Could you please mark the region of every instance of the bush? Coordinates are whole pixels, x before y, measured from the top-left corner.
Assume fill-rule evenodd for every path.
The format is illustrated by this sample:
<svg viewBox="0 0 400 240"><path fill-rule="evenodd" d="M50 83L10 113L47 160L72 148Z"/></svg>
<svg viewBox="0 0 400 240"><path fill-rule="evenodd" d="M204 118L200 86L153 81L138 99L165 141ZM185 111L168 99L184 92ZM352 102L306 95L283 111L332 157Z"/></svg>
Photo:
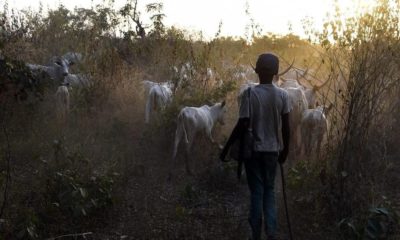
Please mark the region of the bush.
<svg viewBox="0 0 400 240"><path fill-rule="evenodd" d="M112 188L114 183L113 176L103 176L99 175L83 176L76 171L66 170L61 172L56 172L48 179L47 192L49 197L49 201L61 211L65 217L77 219L95 214L101 209L105 209L112 204Z"/></svg>

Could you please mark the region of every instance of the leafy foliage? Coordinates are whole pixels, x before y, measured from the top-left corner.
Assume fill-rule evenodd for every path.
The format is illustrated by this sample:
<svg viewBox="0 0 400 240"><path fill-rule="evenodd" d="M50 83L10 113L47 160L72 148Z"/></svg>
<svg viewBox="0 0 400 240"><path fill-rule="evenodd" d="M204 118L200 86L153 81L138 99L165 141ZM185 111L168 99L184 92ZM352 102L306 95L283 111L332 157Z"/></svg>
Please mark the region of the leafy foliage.
<svg viewBox="0 0 400 240"><path fill-rule="evenodd" d="M342 230L344 234L352 239L368 240L377 239L387 239L392 231L392 228L398 220L398 216L393 212L385 208L379 207L369 209L369 215L366 220L364 225L356 226L353 219L346 218L340 221L338 225Z"/></svg>
<svg viewBox="0 0 400 240"><path fill-rule="evenodd" d="M9 98L13 98L17 100L26 100L29 93L33 93L37 98L43 96L44 91L46 84L39 84L39 82L44 82L37 78L36 79L32 76L31 72L25 64L24 62L8 58L9 57L4 57L0 59L0 95L1 97L0 102L6 101ZM45 76L42 77L45 78Z"/></svg>
<svg viewBox="0 0 400 240"><path fill-rule="evenodd" d="M85 217L95 213L100 209L104 209L112 203L112 189L114 181L112 177L106 176L92 176L88 179L82 177L77 171L66 170L61 172L56 172L48 181L48 191L50 195L50 201L66 215L75 218Z"/></svg>

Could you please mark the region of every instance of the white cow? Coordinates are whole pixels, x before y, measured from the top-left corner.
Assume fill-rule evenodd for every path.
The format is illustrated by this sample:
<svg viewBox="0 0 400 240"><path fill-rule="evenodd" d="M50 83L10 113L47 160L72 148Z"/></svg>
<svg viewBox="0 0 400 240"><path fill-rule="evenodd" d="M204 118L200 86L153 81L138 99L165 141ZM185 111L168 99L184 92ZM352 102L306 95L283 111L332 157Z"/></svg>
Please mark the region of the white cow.
<svg viewBox="0 0 400 240"><path fill-rule="evenodd" d="M305 78L308 72L308 68L307 70L295 69L291 69L290 71L280 78L281 82L280 87L285 88L285 89L289 87L302 89L306 97L308 106L309 109L315 108L316 104L316 96L317 92L329 81L326 81L322 84L318 86L313 86L309 88L300 83L300 79Z"/></svg>
<svg viewBox="0 0 400 240"><path fill-rule="evenodd" d="M214 89L222 86L223 84L223 80L219 78L217 74L209 67L207 67L202 75L203 86L208 88L209 89Z"/></svg>
<svg viewBox="0 0 400 240"><path fill-rule="evenodd" d="M292 147L293 150L289 157L292 161L296 152L300 150L301 135L300 130L302 116L303 112L307 109L308 104L304 92L299 88L292 88L290 87L285 89L288 93L291 110L289 117L290 128L291 132L290 132Z"/></svg>
<svg viewBox="0 0 400 240"><path fill-rule="evenodd" d="M215 142L212 136L212 132L214 125L218 122L224 125L224 116L226 111L225 100L221 103L217 103L212 106L204 105L200 107L184 107L180 112L178 116L176 134L175 132L175 137L173 153L173 161L175 161L180 141L184 137L184 141L186 150L186 157L185 161L186 165L186 169L188 173L191 173L188 160L190 152L191 147L195 138L197 134L201 132L205 134L210 140L213 144Z"/></svg>
<svg viewBox="0 0 400 240"><path fill-rule="evenodd" d="M175 88L174 87L174 83L170 81L160 82L155 82L148 80L143 80L142 83L144 87L146 96L149 94L150 90L153 86L160 85L166 86L167 87L171 89Z"/></svg>
<svg viewBox="0 0 400 240"><path fill-rule="evenodd" d="M174 71L179 74L178 75L179 79L179 82L184 82L188 81L194 77L197 73L195 69L191 63L190 62L186 62L181 65L179 73L178 72L178 69L177 67L174 67Z"/></svg>
<svg viewBox="0 0 400 240"><path fill-rule="evenodd" d="M316 103L317 93L320 89L328 83L328 80L318 86L316 85L312 86L312 88L306 88L304 87L305 90L304 91L306 98L307 98L308 106L309 109L312 109L316 107Z"/></svg>
<svg viewBox="0 0 400 240"><path fill-rule="evenodd" d="M301 121L302 146L302 152L308 155L314 151L314 147L316 151L318 157L319 156L321 145L324 139L324 137L328 130L328 125L326 115L329 111L332 105L328 107L319 106L314 109L308 109L304 111Z"/></svg>
<svg viewBox="0 0 400 240"><path fill-rule="evenodd" d="M307 98L305 94L305 89L299 82L300 77L304 77L304 75L300 75L297 69L291 69L279 78L282 82L280 85L281 88L285 89L288 93L291 106L290 122L291 128L295 132L300 123L303 111L308 108L308 103Z"/></svg>
<svg viewBox="0 0 400 240"><path fill-rule="evenodd" d="M146 96L149 92L151 88L152 87L158 84L159 84L159 83L148 80L143 80L142 83L144 87L146 94Z"/></svg>
<svg viewBox="0 0 400 240"><path fill-rule="evenodd" d="M211 68L207 68L206 71L206 79L214 79L214 74Z"/></svg>
<svg viewBox="0 0 400 240"><path fill-rule="evenodd" d="M56 107L57 115L58 119L62 121L65 120L68 114L70 107L70 96L68 88L66 85L62 85L58 87L56 93L55 92L56 103Z"/></svg>
<svg viewBox="0 0 400 240"><path fill-rule="evenodd" d="M73 63L62 57L53 57L48 65L27 64L27 66L33 73L34 74L40 74L41 72L45 72L52 80L56 81L57 85L63 83L64 77L68 75L69 73L69 68Z"/></svg>
<svg viewBox="0 0 400 240"><path fill-rule="evenodd" d="M195 77L197 73L195 69L191 63L190 62L186 62L179 66L172 66L171 68L173 82L175 82L177 88L181 87L182 84L185 84Z"/></svg>
<svg viewBox="0 0 400 240"><path fill-rule="evenodd" d="M303 71L303 70L293 68L288 71L282 76L281 75L280 79L282 83L280 85L281 88L288 88L288 87L305 89L303 85L301 85L300 80L300 79L304 78L308 71L308 70Z"/></svg>
<svg viewBox="0 0 400 240"><path fill-rule="evenodd" d="M146 104L145 115L145 123L149 123L150 119L150 116L154 110L161 109L165 109L165 108L172 100L172 92L173 84L169 82L157 83L145 80L143 83L145 85L146 91L148 91Z"/></svg>

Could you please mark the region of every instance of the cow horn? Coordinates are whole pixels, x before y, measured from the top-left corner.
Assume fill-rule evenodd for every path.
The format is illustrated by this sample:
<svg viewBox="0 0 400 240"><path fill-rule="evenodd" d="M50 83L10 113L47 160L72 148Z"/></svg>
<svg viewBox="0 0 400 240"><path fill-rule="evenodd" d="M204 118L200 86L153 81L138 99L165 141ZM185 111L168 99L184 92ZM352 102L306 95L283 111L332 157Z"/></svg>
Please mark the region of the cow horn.
<svg viewBox="0 0 400 240"><path fill-rule="evenodd" d="M330 111L333 107L334 106L333 103L330 103L328 107L327 106L327 111Z"/></svg>
<svg viewBox="0 0 400 240"><path fill-rule="evenodd" d="M279 76L281 76L288 72L292 67L295 61L295 59L293 59L293 60L289 67L282 72L277 74Z"/></svg>
<svg viewBox="0 0 400 240"><path fill-rule="evenodd" d="M221 104L221 107L224 107L226 105L226 101L224 99Z"/></svg>
<svg viewBox="0 0 400 240"><path fill-rule="evenodd" d="M325 82L318 86L315 86L313 87L314 91L318 91L319 90L329 82L329 80L326 80Z"/></svg>
<svg viewBox="0 0 400 240"><path fill-rule="evenodd" d="M251 67L255 72L256 70L256 69L250 60L249 59L249 63Z"/></svg>
<svg viewBox="0 0 400 240"><path fill-rule="evenodd" d="M307 74L309 69L308 68L302 73L304 74L301 74L300 78L305 78L305 77Z"/></svg>

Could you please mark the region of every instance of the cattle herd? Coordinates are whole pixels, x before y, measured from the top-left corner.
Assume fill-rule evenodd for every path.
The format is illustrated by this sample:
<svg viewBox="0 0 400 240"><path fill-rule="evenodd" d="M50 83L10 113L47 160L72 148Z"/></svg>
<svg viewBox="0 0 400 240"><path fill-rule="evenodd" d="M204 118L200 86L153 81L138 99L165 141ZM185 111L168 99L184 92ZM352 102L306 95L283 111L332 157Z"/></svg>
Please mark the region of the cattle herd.
<svg viewBox="0 0 400 240"><path fill-rule="evenodd" d="M328 81L318 86L307 87L302 84L300 80L306 77L308 70L302 70L294 67L293 62L288 68L277 75L273 84L278 87L285 89L288 93L291 107L290 121L291 125L291 142L292 150L289 158L294 159L296 155L301 154L311 155L310 152L320 153L321 145L328 130L327 114L333 105L327 106L318 105L317 98L317 93ZM187 172L191 172L188 160L189 158L190 150L196 135L201 132L213 143L215 142L212 136L212 129L217 122L224 124L224 115L226 111L225 101L210 106L206 105L199 107L195 107L187 106L182 108L177 117L177 126L173 149L173 160L175 161L177 154L179 145L182 139L185 146L185 161ZM147 96L145 116L145 122L149 124L150 116L154 110L160 110L165 109L172 100L174 87L180 87L175 85L170 81L157 83L148 80L144 80L143 84L146 90ZM249 76L250 70L246 69L235 74L235 78L245 82L240 86L238 96L238 105L242 94L248 89L257 85L254 81L250 81ZM187 80L190 74L193 70L190 63L185 63L179 72L177 67L173 67L175 73L179 74L179 79ZM215 75L211 69L207 67L206 72L206 78L212 79Z"/></svg>
<svg viewBox="0 0 400 240"><path fill-rule="evenodd" d="M332 106L319 105L317 101L317 94L327 81L319 86L305 87L300 80L306 78L308 71L294 67L293 62L287 69L277 75L273 82L275 86L285 89L288 93L291 107L290 119L291 131L291 153L288 158L292 160L298 154L309 154L314 151L319 154L321 145L328 130L327 115ZM177 125L173 149L173 158L175 162L179 145L182 140L185 146L186 157L185 161L187 172L191 172L188 159L191 147L198 133L204 133L213 144L212 130L216 123L224 124L224 116L227 111L225 101L210 105L204 105L200 107L187 106L182 108L177 117ZM46 73L58 86L55 94L57 115L62 119L66 119L70 108L70 88L88 88L91 84L90 76L83 74L73 74L69 72L69 66L82 61L82 54L73 52L69 52L62 56L51 58L48 65L26 64L33 74ZM171 67L174 77L180 81L155 82L148 80L142 80L145 91L145 124L150 123L150 119L156 112L164 109L172 102L175 90L180 87L180 83L190 80L196 73L196 69L189 63L185 63L179 68L175 66ZM247 88L255 87L258 83L250 80L250 74L254 74L251 68L244 68L245 70L237 72L233 76L243 82L239 89L238 100ZM216 81L215 74L211 68L206 68L203 75L206 80L214 79L213 83L218 86L222 86L222 80Z"/></svg>

